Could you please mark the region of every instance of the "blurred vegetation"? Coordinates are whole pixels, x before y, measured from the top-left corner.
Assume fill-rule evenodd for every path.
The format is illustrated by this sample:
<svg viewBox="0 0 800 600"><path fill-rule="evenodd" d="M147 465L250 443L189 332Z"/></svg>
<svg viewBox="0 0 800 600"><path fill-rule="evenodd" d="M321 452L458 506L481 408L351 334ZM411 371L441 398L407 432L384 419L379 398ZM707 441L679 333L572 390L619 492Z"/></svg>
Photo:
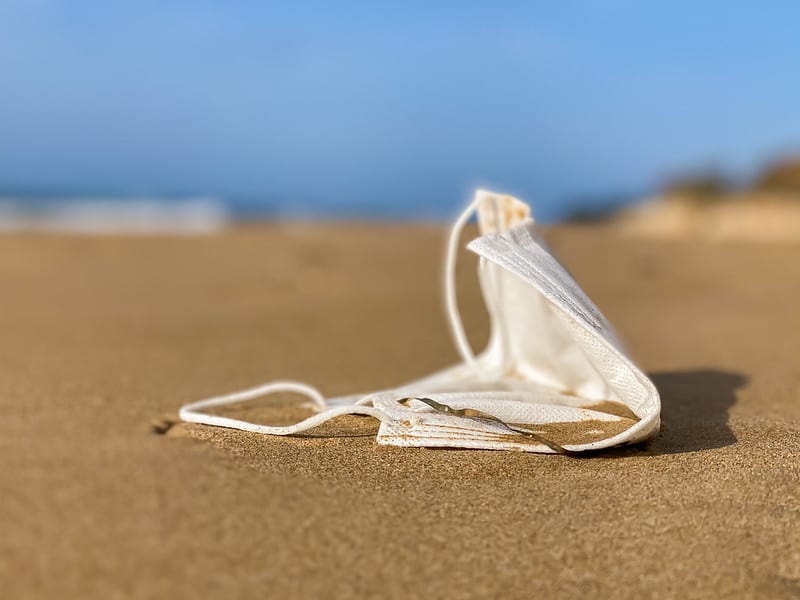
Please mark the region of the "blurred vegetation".
<svg viewBox="0 0 800 600"><path fill-rule="evenodd" d="M759 176L753 184L753 191L759 191L778 192L800 194L800 156L794 156L794 157L783 159L768 166Z"/></svg>
<svg viewBox="0 0 800 600"><path fill-rule="evenodd" d="M800 156L793 156L770 163L746 186L737 186L730 177L718 170L708 169L678 176L668 179L662 188L664 196L668 198L679 198L699 203L736 200L748 196L777 193L797 196L800 200Z"/></svg>
<svg viewBox="0 0 800 600"><path fill-rule="evenodd" d="M717 201L727 198L736 188L731 179L719 170L707 170L676 176L668 179L663 187L664 194L668 197L682 197L704 202Z"/></svg>

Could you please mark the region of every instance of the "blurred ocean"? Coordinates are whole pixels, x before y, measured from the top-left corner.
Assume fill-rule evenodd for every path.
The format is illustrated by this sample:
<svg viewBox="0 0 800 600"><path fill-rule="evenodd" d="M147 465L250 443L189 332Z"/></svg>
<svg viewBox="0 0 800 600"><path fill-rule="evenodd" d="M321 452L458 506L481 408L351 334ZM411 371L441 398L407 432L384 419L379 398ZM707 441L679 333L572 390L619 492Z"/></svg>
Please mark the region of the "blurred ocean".
<svg viewBox="0 0 800 600"><path fill-rule="evenodd" d="M232 213L223 201L212 198L193 198L175 199L153 198L78 197L58 198L39 197L35 198L0 197L0 233L25 232L87 234L159 234L163 233L194 234L212 233L221 230L232 220Z"/></svg>
<svg viewBox="0 0 800 600"><path fill-rule="evenodd" d="M149 196L77 195L0 195L0 233L19 232L38 232L88 234L157 234L164 233L195 234L214 233L235 222L267 220L357 220L446 222L452 219L468 201L469 196L436 202L421 196L393 202L328 201L324 202L272 201L261 198L246 198ZM631 194L578 199L562 203L532 201L535 216L539 222L555 222L565 220L593 220L629 203L635 196Z"/></svg>

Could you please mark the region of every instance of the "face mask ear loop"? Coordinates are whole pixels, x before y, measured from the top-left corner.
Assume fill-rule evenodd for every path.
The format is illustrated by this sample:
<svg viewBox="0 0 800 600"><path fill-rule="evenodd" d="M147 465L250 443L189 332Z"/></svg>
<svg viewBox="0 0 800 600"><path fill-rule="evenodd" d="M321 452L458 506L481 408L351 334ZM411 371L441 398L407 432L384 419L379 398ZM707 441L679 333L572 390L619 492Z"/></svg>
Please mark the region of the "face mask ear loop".
<svg viewBox="0 0 800 600"><path fill-rule="evenodd" d="M371 405L373 397L372 393L363 397L354 404L340 407L330 408L321 393L311 386L299 382L287 381L278 381L242 391L202 400L185 405L179 410L179 417L183 421L274 435L291 435L307 430L336 417L351 414L357 414L370 416L384 422L393 422L383 411ZM237 419L204 413L202 409L227 405L256 398L279 392L292 392L304 395L312 400L319 413L294 425L281 427L257 424ZM472 364L476 359L465 333L457 302L455 284L455 269L460 237L464 227L478 207L480 198L476 197L465 209L452 226L448 240L444 276L446 308L452 336L457 349L465 363Z"/></svg>
<svg viewBox="0 0 800 600"><path fill-rule="evenodd" d="M453 225L450 232L447 247L444 280L446 309L452 337L458 351L464 363L471 364L475 362L475 356L465 333L457 302L455 283L455 269L459 243L461 234L464 227L478 207L480 199L476 198L469 204L457 219Z"/></svg>
<svg viewBox="0 0 800 600"><path fill-rule="evenodd" d="M310 429L339 416L353 414L370 416L384 422L392 421L384 412L372 406L352 405L329 408L322 394L314 388L303 383L287 381L279 381L245 390L194 402L180 407L179 416L182 421L236 429L256 433L276 435L292 435ZM258 424L232 418L209 414L201 411L203 409L231 404L278 392L292 392L301 394L311 399L320 412L296 424L288 426L271 426Z"/></svg>

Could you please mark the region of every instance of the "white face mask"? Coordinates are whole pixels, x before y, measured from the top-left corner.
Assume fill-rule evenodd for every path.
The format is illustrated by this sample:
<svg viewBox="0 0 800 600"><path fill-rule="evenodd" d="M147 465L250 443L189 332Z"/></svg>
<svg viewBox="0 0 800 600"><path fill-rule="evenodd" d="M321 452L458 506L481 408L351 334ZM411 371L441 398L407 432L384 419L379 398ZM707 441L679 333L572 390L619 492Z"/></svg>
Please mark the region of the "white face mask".
<svg viewBox="0 0 800 600"><path fill-rule="evenodd" d="M660 400L653 383L628 359L609 324L565 269L552 256L534 230L528 206L513 197L479 191L454 225L449 238L445 276L446 305L452 334L463 363L394 389L326 400L317 390L303 383L280 381L240 392L195 402L181 407L181 420L274 435L294 435L343 414L369 415L381 421L376 441L384 445L512 450L549 453L572 453L639 442L657 433L660 422ZM492 324L488 347L476 357L469 346L458 311L454 284L455 262L461 230L476 210L481 234L467 246L480 256L479 280ZM250 399L276 392L297 392L311 399L318 414L294 425L280 428L200 412L204 409Z"/></svg>

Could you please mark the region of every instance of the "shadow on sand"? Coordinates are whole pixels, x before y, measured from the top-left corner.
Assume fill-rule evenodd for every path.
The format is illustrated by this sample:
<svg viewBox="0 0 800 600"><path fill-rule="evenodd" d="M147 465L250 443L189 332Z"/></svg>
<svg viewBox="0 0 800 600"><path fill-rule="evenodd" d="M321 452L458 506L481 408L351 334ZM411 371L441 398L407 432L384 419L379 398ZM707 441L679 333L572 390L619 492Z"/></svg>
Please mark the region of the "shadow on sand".
<svg viewBox="0 0 800 600"><path fill-rule="evenodd" d="M736 403L738 390L743 389L748 383L748 377L739 373L709 369L702 370L656 373L650 375L661 396L662 404L662 431L648 446L649 451L659 454L681 453L725 447L734 444L737 440L728 424L728 411Z"/></svg>
<svg viewBox="0 0 800 600"><path fill-rule="evenodd" d="M728 423L728 411L737 401L736 393L748 384L748 378L743 374L712 369L698 370L656 373L648 374L660 393L662 405L662 427L656 438L638 447L644 453L653 455L674 454L721 448L735 444L737 440ZM625 450L621 448L611 453L621 456L625 454Z"/></svg>

